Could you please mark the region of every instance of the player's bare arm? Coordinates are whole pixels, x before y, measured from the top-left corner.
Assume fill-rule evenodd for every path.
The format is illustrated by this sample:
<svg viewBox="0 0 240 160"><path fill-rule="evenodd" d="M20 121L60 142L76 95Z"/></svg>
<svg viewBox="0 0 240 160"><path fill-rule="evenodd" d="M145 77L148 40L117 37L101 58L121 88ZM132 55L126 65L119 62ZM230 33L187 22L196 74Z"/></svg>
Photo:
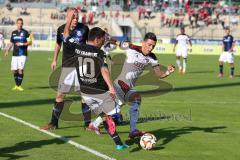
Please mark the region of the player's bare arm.
<svg viewBox="0 0 240 160"><path fill-rule="evenodd" d="M160 67L159 65L154 67L155 68L153 68L156 75L161 78L164 78L168 76L174 72L175 70L175 66L171 64L170 66L169 64L167 71L163 71Z"/></svg>
<svg viewBox="0 0 240 160"><path fill-rule="evenodd" d="M63 34L64 38L67 38L69 35L71 25L72 19L73 21L75 11L73 10L69 10L67 14L67 20L66 25L64 29L64 33Z"/></svg>
<svg viewBox="0 0 240 160"><path fill-rule="evenodd" d="M6 48L4 56L8 56L10 50L13 46L14 45L11 41Z"/></svg>
<svg viewBox="0 0 240 160"><path fill-rule="evenodd" d="M51 69L54 70L56 69L58 56L60 52L61 46L61 44L60 46L57 42L55 45L55 49L53 59L51 65Z"/></svg>
<svg viewBox="0 0 240 160"><path fill-rule="evenodd" d="M174 42L173 52L175 52L176 44L177 46L178 42L177 39L175 43Z"/></svg>
<svg viewBox="0 0 240 160"><path fill-rule="evenodd" d="M101 73L104 79L108 86L110 94L114 99L116 95L115 89L114 89L112 81L110 77L110 73L107 67L102 67L101 69Z"/></svg>

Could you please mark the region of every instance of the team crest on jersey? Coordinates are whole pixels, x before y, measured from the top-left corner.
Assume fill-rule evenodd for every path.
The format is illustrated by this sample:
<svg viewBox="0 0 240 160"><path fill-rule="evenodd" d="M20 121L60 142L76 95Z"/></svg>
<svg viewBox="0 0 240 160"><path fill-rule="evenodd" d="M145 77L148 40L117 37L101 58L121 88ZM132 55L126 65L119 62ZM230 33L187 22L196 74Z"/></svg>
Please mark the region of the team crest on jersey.
<svg viewBox="0 0 240 160"><path fill-rule="evenodd" d="M21 31L20 36L23 37L24 35L23 31L22 33Z"/></svg>
<svg viewBox="0 0 240 160"><path fill-rule="evenodd" d="M77 32L77 36L80 36L78 37L82 36L82 33L79 29Z"/></svg>

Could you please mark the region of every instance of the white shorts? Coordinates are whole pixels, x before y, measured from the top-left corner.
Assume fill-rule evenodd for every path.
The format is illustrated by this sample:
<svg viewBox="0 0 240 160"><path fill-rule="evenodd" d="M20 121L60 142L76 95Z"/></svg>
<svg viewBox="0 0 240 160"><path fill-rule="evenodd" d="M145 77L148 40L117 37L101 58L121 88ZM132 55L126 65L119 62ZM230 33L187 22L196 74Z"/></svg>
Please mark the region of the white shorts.
<svg viewBox="0 0 240 160"><path fill-rule="evenodd" d="M26 56L12 56L11 66L11 70L19 70L17 69L23 70L24 69L27 58Z"/></svg>
<svg viewBox="0 0 240 160"><path fill-rule="evenodd" d="M219 60L221 62L227 63L225 62L230 63L234 63L234 54L231 52L224 52L222 53L221 54Z"/></svg>
<svg viewBox="0 0 240 160"><path fill-rule="evenodd" d="M72 87L76 87L74 89L74 91L79 92L80 90L80 85L78 80L76 68L74 67L62 67L61 74L59 79L58 88L58 92L65 93L69 93L71 91Z"/></svg>
<svg viewBox="0 0 240 160"><path fill-rule="evenodd" d="M188 54L188 48L178 48L176 54L177 57L180 57L187 58Z"/></svg>
<svg viewBox="0 0 240 160"><path fill-rule="evenodd" d="M102 112L108 115L111 115L112 111L115 110L115 106L116 104L112 97L110 96L109 92L107 92L100 94L90 94L82 93L81 91L81 95L86 104L93 110L96 115L98 115L102 113Z"/></svg>

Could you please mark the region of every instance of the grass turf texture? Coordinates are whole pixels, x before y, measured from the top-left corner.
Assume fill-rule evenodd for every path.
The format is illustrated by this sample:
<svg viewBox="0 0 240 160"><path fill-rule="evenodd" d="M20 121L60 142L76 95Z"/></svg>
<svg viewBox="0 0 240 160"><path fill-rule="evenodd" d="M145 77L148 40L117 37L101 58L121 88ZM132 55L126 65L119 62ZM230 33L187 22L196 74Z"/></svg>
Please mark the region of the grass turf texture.
<svg viewBox="0 0 240 160"><path fill-rule="evenodd" d="M236 76L233 80L228 78L229 68L226 64L225 70L225 77L221 79L217 79L218 69L218 56L196 55L190 55L188 63L188 73L185 75L180 75L176 73L165 80L175 86L173 91L165 95L143 98L141 109L141 117L158 117L160 120L152 120L138 124L138 128L154 134L158 139L156 148L151 151L146 151L138 147L138 141L127 141L129 125L118 126L118 130L121 138L129 144L130 148L123 151L115 151L113 142L105 131L101 136L85 131L82 126L83 123L79 121L70 122L60 121L60 129L52 132L67 137L77 142L117 159L133 160L138 159L150 160L154 159L169 160L199 160L204 159L213 160L217 159L236 160L240 157L239 149L240 145L240 131L239 127L240 123L239 119L240 107L239 93L240 87L239 66L236 65ZM23 84L25 92L16 92L10 90L14 85L13 77L10 71L10 56L5 58L1 55L0 68L1 77L0 80L0 111L19 118L36 125L41 126L45 124L49 121L54 99L56 93L52 89L48 88L48 78L51 72L50 68L52 53L46 52L30 52L26 68ZM43 160L57 159L61 160L90 159L101 159L87 152L79 150L68 144L15 122L0 116L0 124L1 128L0 159L19 159L26 160L34 159ZM170 55L157 55L162 65L166 65L171 63L175 64L175 56ZM80 103L77 101L71 107L71 111L75 113L80 113ZM122 107L124 116L128 111L128 107ZM78 97L68 96L77 100ZM236 62L239 62L239 57L236 57ZM153 76L148 79L156 78Z"/></svg>

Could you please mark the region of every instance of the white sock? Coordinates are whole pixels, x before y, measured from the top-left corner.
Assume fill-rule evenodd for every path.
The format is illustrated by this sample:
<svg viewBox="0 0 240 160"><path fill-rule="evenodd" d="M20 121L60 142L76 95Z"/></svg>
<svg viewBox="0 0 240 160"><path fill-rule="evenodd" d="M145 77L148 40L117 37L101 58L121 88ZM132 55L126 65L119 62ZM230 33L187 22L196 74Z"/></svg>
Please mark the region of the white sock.
<svg viewBox="0 0 240 160"><path fill-rule="evenodd" d="M182 69L181 63L180 59L177 59L176 62L177 65L180 70Z"/></svg>
<svg viewBox="0 0 240 160"><path fill-rule="evenodd" d="M96 120L92 122L95 127L99 127L103 121L103 119L99 116Z"/></svg>
<svg viewBox="0 0 240 160"><path fill-rule="evenodd" d="M187 64L187 59L183 59L183 72L186 72Z"/></svg>

